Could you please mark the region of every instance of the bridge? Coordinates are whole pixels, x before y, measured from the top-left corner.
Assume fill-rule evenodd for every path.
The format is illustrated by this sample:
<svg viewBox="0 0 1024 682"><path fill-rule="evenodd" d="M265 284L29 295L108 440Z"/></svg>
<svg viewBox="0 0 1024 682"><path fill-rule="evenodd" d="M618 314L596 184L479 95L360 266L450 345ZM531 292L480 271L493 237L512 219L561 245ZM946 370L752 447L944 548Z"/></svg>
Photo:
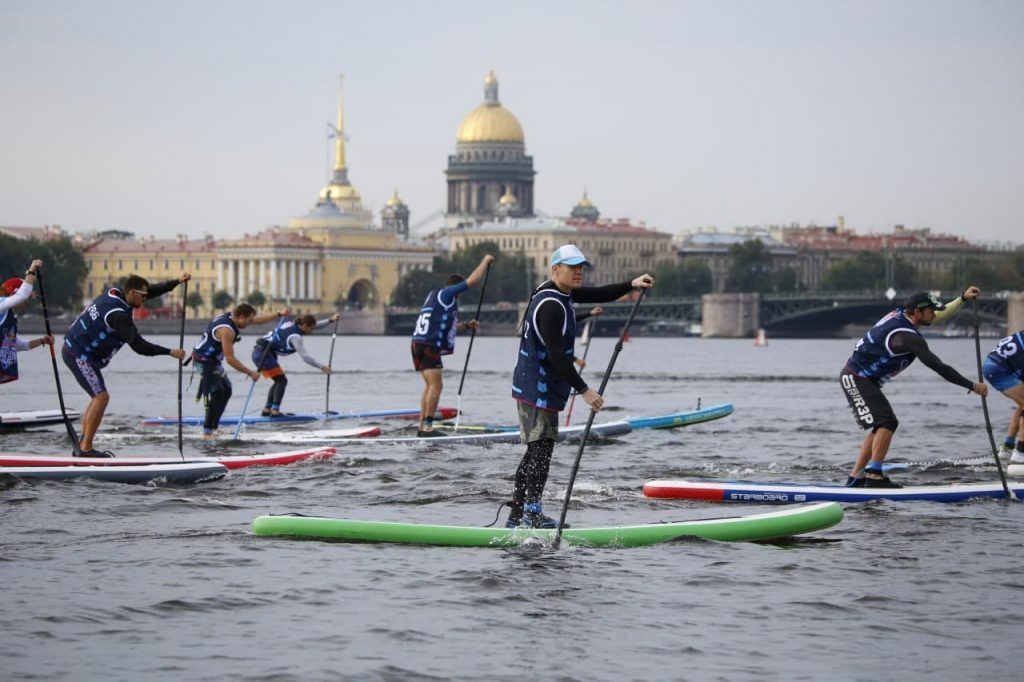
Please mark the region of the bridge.
<svg viewBox="0 0 1024 682"><path fill-rule="evenodd" d="M893 303L882 295L857 292L821 294L767 295L756 298L756 310L750 315L757 318L752 328L762 327L771 337L823 337L848 336L850 328L865 329L896 307L910 292L896 296ZM706 300L694 297L678 299L645 299L638 310L632 326L634 335L655 334L684 336L688 328L703 323ZM481 335L514 335L526 304L503 305L485 305L480 309ZM603 305L604 313L595 320L594 333L603 336L615 336L619 334L633 306L633 302L617 302ZM978 303L979 320L982 326L1006 329L1008 306L1007 298L983 298ZM419 310L388 310L385 324L386 334L411 335ZM960 327L973 326L972 306L963 307L958 317ZM460 312L462 320L471 319L476 308L464 308ZM949 301L954 294L940 298Z"/></svg>

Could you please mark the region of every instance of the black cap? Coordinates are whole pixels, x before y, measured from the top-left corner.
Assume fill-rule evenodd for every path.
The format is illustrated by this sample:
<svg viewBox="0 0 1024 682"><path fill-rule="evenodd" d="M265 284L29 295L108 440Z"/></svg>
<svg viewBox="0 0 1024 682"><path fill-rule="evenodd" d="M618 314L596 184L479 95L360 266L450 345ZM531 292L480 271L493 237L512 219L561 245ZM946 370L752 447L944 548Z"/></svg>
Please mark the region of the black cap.
<svg viewBox="0 0 1024 682"><path fill-rule="evenodd" d="M944 310L946 306L937 299L931 293L924 291L919 291L910 296L904 305L904 310L910 311L928 308L932 308L937 311Z"/></svg>

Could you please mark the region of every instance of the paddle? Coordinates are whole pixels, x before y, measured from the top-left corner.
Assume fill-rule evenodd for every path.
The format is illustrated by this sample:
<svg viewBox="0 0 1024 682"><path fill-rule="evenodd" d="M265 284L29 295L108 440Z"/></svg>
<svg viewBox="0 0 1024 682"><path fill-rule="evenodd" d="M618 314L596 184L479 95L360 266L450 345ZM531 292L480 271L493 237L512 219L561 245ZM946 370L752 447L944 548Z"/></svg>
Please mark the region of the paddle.
<svg viewBox="0 0 1024 682"><path fill-rule="evenodd" d="M999 458L989 414L986 396L981 397L987 433L991 448L1002 486L1009 499L1016 500L1016 496L1009 487ZM977 301L977 296L972 300L974 319L974 335L978 376L979 383L984 381L982 366L980 343L980 325Z"/></svg>
<svg viewBox="0 0 1024 682"><path fill-rule="evenodd" d="M595 411L591 408L586 425L581 437L580 444L570 475L562 509L557 526L553 544L555 550L559 547L564 524L572 491L583 453L596 415ZM599 388L597 392L603 396L604 391L617 358L623 347L629 328L648 289L644 288L641 292L630 312L606 369Z"/></svg>
<svg viewBox="0 0 1024 682"><path fill-rule="evenodd" d="M580 374L585 367L586 358L590 348L591 334L594 323L596 318L592 317L588 319L581 338L581 344L585 346L584 352L582 359L584 362L584 367L581 367ZM570 424L576 394L575 390L571 395L566 418L565 425L567 428Z"/></svg>
<svg viewBox="0 0 1024 682"><path fill-rule="evenodd" d="M183 450L183 433L182 392L183 369L184 357L181 357L178 362L177 403L178 416L177 435L179 453L183 462L185 461ZM182 310L179 334L179 348L184 349L184 343L185 323L186 317L188 280L183 282L182 301Z"/></svg>
<svg viewBox="0 0 1024 682"><path fill-rule="evenodd" d="M63 397L55 354L55 339L49 346L51 361L55 379L59 402L63 418L72 446L74 456L80 456L81 453L78 436L68 416ZM38 268L36 275L41 303L43 311L45 328L47 336L53 338L49 321L43 283L42 271Z"/></svg>
<svg viewBox="0 0 1024 682"><path fill-rule="evenodd" d="M458 432L461 415L461 397L465 378L476 332L476 328L472 328L471 334L458 391L457 398L457 411L454 431ZM492 261L488 263L486 267L474 320L479 321L481 310Z"/></svg>
<svg viewBox="0 0 1024 682"><path fill-rule="evenodd" d="M340 317L335 320L329 354L328 367L332 367L333 356L338 329L340 322ZM330 414L329 407L329 397L331 374L327 374L326 381L326 388L325 409L323 417L325 421Z"/></svg>
<svg viewBox="0 0 1024 682"><path fill-rule="evenodd" d="M235 428L233 439L238 440L240 431L244 421L248 406L254 391L257 380L252 380L245 400L243 405L243 409ZM261 357L256 369L258 375L261 370L264 362L270 351L268 345ZM282 316L275 327L275 331L283 323L286 318Z"/></svg>

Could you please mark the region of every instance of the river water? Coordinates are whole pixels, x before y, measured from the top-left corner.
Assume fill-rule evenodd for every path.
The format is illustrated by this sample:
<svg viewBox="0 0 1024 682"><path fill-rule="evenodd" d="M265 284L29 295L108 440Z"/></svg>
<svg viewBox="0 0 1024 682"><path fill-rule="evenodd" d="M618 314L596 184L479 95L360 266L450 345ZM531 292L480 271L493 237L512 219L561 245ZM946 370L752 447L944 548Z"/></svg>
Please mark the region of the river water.
<svg viewBox="0 0 1024 682"><path fill-rule="evenodd" d="M354 447L333 461L238 471L220 481L185 487L130 486L99 482L43 482L0 478L1 678L11 680L609 680L933 680L1017 678L1024 602L1023 504L989 500L958 504L881 502L847 506L842 524L790 543L765 544L686 541L637 549L463 549L331 543L254 537L248 528L256 515L292 511L327 516L470 525L489 524L509 491L522 446ZM578 525L623 524L753 513L768 507L644 499L640 487L648 479L690 476L789 481L843 481L861 437L837 385L836 376L852 346L851 340L778 340L757 348L748 340L636 338L625 344L605 393L608 407L597 420L656 415L724 402L735 404L733 416L672 431L645 430L586 448L567 521ZM902 422L890 457L912 459L989 453L980 400L916 365L886 389ZM338 337L329 403L333 410L391 409L417 406L422 381L411 369L405 337ZM105 373L113 397L97 445L126 454L177 454L176 441L145 436L125 441L143 417L176 414L177 364L169 358L142 358L125 349ZM465 422L514 422L510 385L516 339L476 338L462 396ZM39 350L22 354L22 380L2 387L5 410L57 408L49 356ZM325 405L325 378L295 358L284 361L291 380L284 408L291 411L320 411ZM2 451L67 452L62 427L0 436ZM906 482L995 480L992 465L907 471L893 478ZM556 448L545 511L557 517L576 446ZM932 340L939 356L973 377L976 356L970 339ZM455 405L467 344L465 337L447 363L443 405ZM586 372L597 386L615 340L594 339ZM998 394L989 400L999 438L1009 415L1009 401ZM84 395L60 366L69 407L84 408ZM229 414L240 412L247 388L237 373ZM313 355L326 358L331 337L318 335L307 341ZM231 448L235 452L268 452L293 448L263 444ZM187 440L186 456L208 452L200 442ZM199 414L198 406L186 395L185 414ZM408 423L388 421L384 428L403 431ZM573 421L586 421L580 403Z"/></svg>

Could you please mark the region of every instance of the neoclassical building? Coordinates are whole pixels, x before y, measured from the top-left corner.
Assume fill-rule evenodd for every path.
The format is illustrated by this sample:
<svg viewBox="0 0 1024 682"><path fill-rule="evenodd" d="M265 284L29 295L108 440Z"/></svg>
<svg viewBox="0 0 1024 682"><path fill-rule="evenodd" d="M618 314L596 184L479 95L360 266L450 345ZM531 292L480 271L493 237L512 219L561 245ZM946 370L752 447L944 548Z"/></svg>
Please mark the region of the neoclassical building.
<svg viewBox="0 0 1024 682"><path fill-rule="evenodd" d="M431 269L434 253L433 249L408 242L410 211L395 191L381 212L381 225L374 225L372 213L363 206L361 195L349 180L345 149L343 93L340 93L334 137L334 162L331 180L320 192L316 203L306 214L290 219L285 226L275 226L237 239L169 240L139 240L129 233L101 235L83 248L90 271L86 285L86 296L94 296L119 278L134 272L155 281L190 271L195 279L189 289L204 296L200 314L208 315L217 312L212 306L213 293L226 290L236 302L244 300L255 291L261 292L271 306L288 305L298 313L345 309L369 309L386 304L402 276L414 269Z"/></svg>
<svg viewBox="0 0 1024 682"><path fill-rule="evenodd" d="M448 156L447 177L447 206L445 220L445 227L474 224L502 217L532 217L534 213L534 179L533 158L526 154L523 129L515 115L501 105L498 94L498 81L492 70L484 80L484 101L464 118L458 129L455 154Z"/></svg>

